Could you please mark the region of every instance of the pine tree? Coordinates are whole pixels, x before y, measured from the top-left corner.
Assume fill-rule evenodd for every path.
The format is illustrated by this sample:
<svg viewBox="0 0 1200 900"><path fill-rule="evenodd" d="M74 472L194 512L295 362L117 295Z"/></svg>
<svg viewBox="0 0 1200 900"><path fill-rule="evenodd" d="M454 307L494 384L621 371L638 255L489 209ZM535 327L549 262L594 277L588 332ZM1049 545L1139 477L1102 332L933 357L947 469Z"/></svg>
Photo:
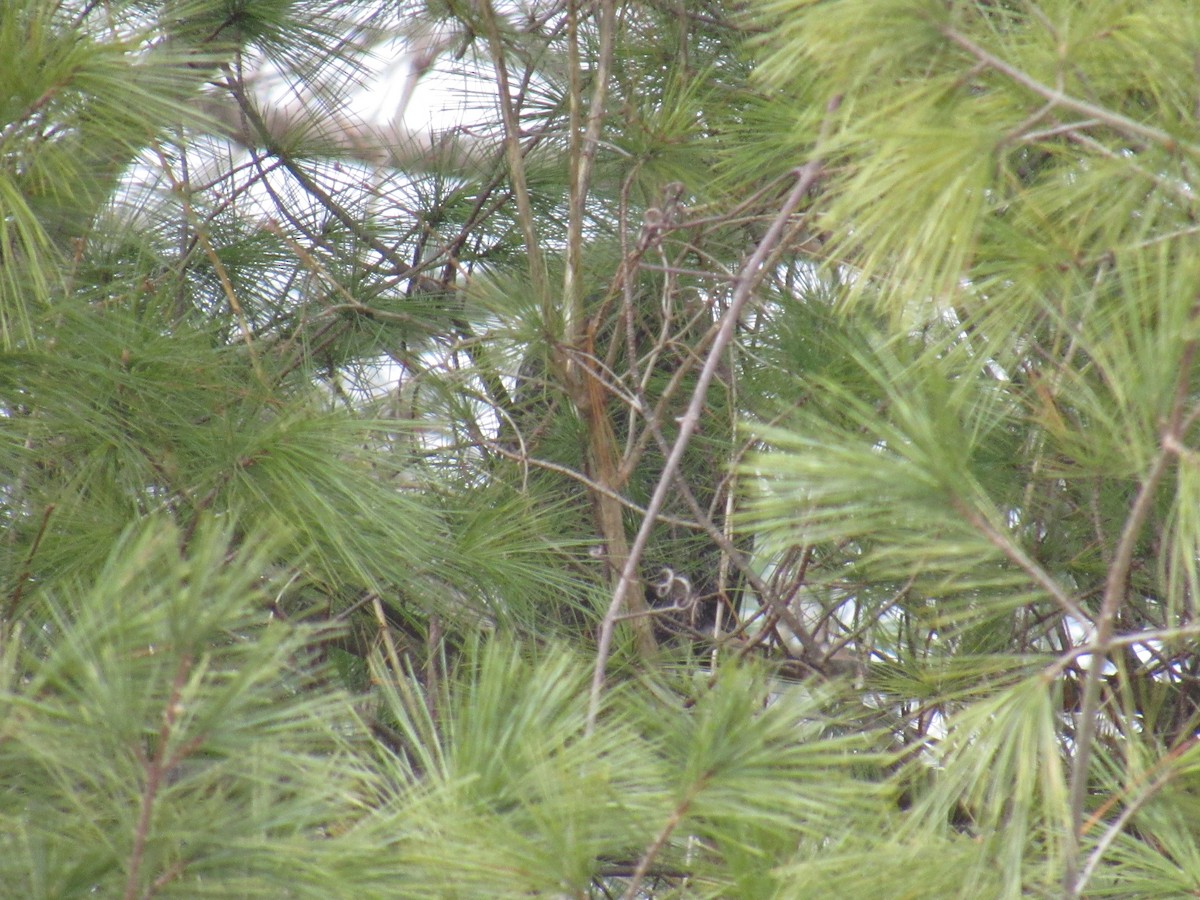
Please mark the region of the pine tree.
<svg viewBox="0 0 1200 900"><path fill-rule="evenodd" d="M1197 15L1187 3L859 0L531 5L244 0L84 3L13 0L0 18L0 500L0 881L22 896L1174 896L1196 891L1192 599L1196 589L1194 217ZM353 116L351 100L399 39L411 55L402 97L431 70L483 74L469 126L426 136Z"/></svg>

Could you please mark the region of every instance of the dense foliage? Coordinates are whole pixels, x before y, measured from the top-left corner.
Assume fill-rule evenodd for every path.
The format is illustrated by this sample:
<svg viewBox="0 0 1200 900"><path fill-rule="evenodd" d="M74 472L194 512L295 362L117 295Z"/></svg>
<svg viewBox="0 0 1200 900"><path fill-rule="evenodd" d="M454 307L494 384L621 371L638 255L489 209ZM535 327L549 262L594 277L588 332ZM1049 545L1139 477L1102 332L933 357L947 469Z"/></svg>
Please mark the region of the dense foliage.
<svg viewBox="0 0 1200 900"><path fill-rule="evenodd" d="M317 0L9 0L0 11L0 882L17 896L1166 897L1200 892L1200 673L1194 605L1200 582L1200 391L1196 168L1200 160L1200 12L1183 0L758 0L748 5L701 2L391 3ZM416 84L434 74L468 76L464 125L412 132L401 116ZM359 117L353 99L400 53L393 119Z"/></svg>

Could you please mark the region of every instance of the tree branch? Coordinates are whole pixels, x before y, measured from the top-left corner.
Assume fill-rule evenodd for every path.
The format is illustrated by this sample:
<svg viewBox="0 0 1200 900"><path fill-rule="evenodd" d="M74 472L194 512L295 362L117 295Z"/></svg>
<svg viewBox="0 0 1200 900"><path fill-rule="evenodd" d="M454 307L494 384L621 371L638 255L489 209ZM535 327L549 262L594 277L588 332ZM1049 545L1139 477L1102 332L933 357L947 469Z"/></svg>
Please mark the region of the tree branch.
<svg viewBox="0 0 1200 900"><path fill-rule="evenodd" d="M180 699L193 663L192 655L184 653L180 658L163 713L153 757L146 759L142 753L146 772L146 782L143 788L137 821L135 825L132 846L123 896L125 900L134 900L139 897L138 887L140 872L151 827L154 806L169 771L192 747L185 747L172 754L169 751L180 709Z"/></svg>
<svg viewBox="0 0 1200 900"><path fill-rule="evenodd" d="M568 226L563 290L566 316L562 340L568 345L574 345L579 339L584 321L582 271L584 211L603 118L613 51L616 17L615 0L600 0L597 21L599 29L599 45L593 77L593 89L584 132L580 133L582 114L582 84L578 37L579 1L572 0L568 5L568 52L570 117Z"/></svg>
<svg viewBox="0 0 1200 900"><path fill-rule="evenodd" d="M1072 616L1081 624L1093 621L1092 617L1034 560L1030 557L1010 538L991 523L977 510L960 501L957 505L960 513L969 523L995 546L1014 564L1028 575L1032 581L1049 594L1067 614Z"/></svg>
<svg viewBox="0 0 1200 900"><path fill-rule="evenodd" d="M732 296L698 379L687 409L679 421L679 431L670 455L666 462L628 557L622 570L611 601L601 626L591 687L586 729L589 734L593 731L598 714L616 620L624 604L654 524L654 518L662 508L697 424L707 396L707 392L719 365L725 348L733 338L743 309L764 274L764 264L771 255L789 220L817 179L822 169L821 157L815 156L796 172L796 183L756 249L735 277ZM826 106L831 115L840 104L840 97L834 97Z"/></svg>
<svg viewBox="0 0 1200 900"><path fill-rule="evenodd" d="M1184 407L1188 397L1192 368L1198 347L1197 341L1190 341L1183 347L1171 410L1160 440L1160 449L1139 488L1123 527L1114 557L1108 569L1100 612L1096 620L1096 631L1091 642L1096 651L1090 660L1084 685L1069 788L1069 809L1071 825L1063 884L1066 896L1079 897L1082 887L1079 871L1079 856L1091 756L1096 734L1103 668L1111 649L1116 617L1126 593L1135 547L1151 510L1157 489L1179 451L1183 435L1194 416L1184 417Z"/></svg>
<svg viewBox="0 0 1200 900"><path fill-rule="evenodd" d="M487 33L487 39L498 82L498 99L504 130L504 144L517 212L517 218L525 242L530 276L543 316L543 327L553 335L555 312L552 307L547 271L542 254L526 179L517 107L511 94L505 53L496 16L491 0L481 0L479 6Z"/></svg>
<svg viewBox="0 0 1200 900"><path fill-rule="evenodd" d="M981 62L1013 81L1051 102L1103 123L1120 132L1141 137L1172 151L1182 146L1193 154L1197 149L1190 145L1181 145L1178 140L1163 130L1145 125L1111 110L1070 96L1033 78L1022 71L990 53L953 28L943 27L940 32L951 42L965 50Z"/></svg>
<svg viewBox="0 0 1200 900"><path fill-rule="evenodd" d="M698 784L694 786L672 812L654 839L644 852L635 868L622 900L633 900L637 897L640 886L653 862L673 833L685 817L695 797L702 789L706 780L702 778Z"/></svg>

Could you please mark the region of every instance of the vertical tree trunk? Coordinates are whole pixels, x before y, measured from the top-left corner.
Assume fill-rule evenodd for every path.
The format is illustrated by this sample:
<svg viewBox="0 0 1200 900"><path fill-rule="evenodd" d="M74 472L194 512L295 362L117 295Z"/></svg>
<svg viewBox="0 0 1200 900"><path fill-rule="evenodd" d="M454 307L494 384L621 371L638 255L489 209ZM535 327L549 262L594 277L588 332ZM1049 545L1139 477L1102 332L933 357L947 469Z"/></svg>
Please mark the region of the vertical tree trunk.
<svg viewBox="0 0 1200 900"><path fill-rule="evenodd" d="M581 356L582 364L572 362L566 367L573 401L584 418L587 434L586 459L589 477L611 494L592 489L591 496L597 528L605 544L605 556L610 582L615 589L629 556L629 545L624 523L621 503L612 495L620 492L623 488L615 434L608 416L605 387L591 366L593 347L589 345ZM658 649L644 594L636 589L626 593L625 612L633 616L628 621L634 632L639 653L644 657L652 656Z"/></svg>

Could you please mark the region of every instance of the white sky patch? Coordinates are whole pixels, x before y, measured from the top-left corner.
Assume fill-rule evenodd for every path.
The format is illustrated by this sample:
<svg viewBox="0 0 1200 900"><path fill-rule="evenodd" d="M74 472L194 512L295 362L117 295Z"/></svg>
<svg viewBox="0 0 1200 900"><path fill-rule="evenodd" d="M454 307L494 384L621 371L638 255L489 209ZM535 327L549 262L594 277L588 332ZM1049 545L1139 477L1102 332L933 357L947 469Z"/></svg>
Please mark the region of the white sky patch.
<svg viewBox="0 0 1200 900"><path fill-rule="evenodd" d="M423 136L480 125L487 121L498 121L497 83L489 60L467 50L464 38L451 30L418 29L415 33L398 36L379 45L375 50L371 61L374 77L367 77L368 87L357 92L350 100L350 112L375 126L393 126L402 132Z"/></svg>

